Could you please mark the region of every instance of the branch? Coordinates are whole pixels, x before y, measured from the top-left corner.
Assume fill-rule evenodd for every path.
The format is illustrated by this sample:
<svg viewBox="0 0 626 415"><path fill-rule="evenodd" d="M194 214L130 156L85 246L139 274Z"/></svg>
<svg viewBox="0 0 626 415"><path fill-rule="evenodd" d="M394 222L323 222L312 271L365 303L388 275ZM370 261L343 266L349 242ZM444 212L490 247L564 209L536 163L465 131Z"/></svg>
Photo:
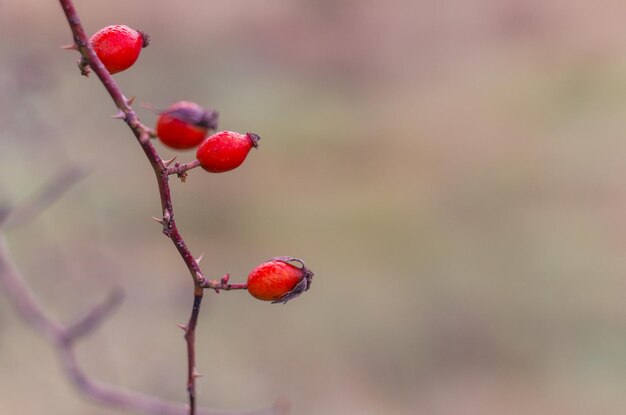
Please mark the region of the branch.
<svg viewBox="0 0 626 415"><path fill-rule="evenodd" d="M87 335L91 332L98 328L98 327L102 322L123 300L124 295L121 289L118 288L111 291L106 299L100 304L92 308L90 312L85 315L77 321L66 328L66 336L68 341L72 342L77 339L88 336Z"/></svg>
<svg viewBox="0 0 626 415"><path fill-rule="evenodd" d="M61 171L55 176L49 180L47 184L41 187L40 191L33 195L26 201L21 203L19 209L7 209L3 218L0 218L0 225L2 229L7 230L17 227L32 220L56 201L71 187L86 176L87 170L76 166L74 166Z"/></svg>
<svg viewBox="0 0 626 415"><path fill-rule="evenodd" d="M116 117L124 120L131 130L138 141L153 169L158 185L163 216L159 221L163 227L163 232L172 242L178 251L189 271L194 283L194 306L185 335L188 353L188 377L187 388L189 396L189 415L196 415L196 409L195 343L195 330L203 294L203 287L207 285L207 280L204 276L199 266L199 262L193 256L177 227L171 197L171 192L169 184L169 174L176 174L184 181L187 170L199 165L193 162L183 166L178 165L173 169L168 168L170 161L166 164L159 155L150 140L153 133L149 128L142 124L131 106L131 102L126 98L119 87L91 47L89 40L83 27L72 0L59 0L71 29L76 46L82 57L79 66L83 74L87 75L87 65L96 74L111 97L120 112Z"/></svg>
<svg viewBox="0 0 626 415"><path fill-rule="evenodd" d="M185 164L175 163L173 167L168 167L166 174L171 175L175 174L184 182L187 176L187 171L200 166L199 160L195 160Z"/></svg>
<svg viewBox="0 0 626 415"><path fill-rule="evenodd" d="M247 283L243 283L233 284L228 283L230 276L229 274L225 274L219 281L213 280L206 280L200 287L202 288L211 289L218 293L222 290L228 291L233 290L247 289Z"/></svg>

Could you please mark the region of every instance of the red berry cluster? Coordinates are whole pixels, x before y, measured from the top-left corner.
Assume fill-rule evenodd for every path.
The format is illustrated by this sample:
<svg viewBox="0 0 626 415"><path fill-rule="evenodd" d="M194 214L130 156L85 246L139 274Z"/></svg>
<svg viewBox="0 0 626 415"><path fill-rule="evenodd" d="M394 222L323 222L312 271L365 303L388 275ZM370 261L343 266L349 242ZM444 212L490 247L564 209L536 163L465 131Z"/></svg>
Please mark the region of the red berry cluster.
<svg viewBox="0 0 626 415"><path fill-rule="evenodd" d="M260 138L257 134L251 133L242 134L230 131L221 131L207 137L208 132L217 128L217 112L212 110L206 110L194 102L180 101L173 104L160 114L157 122L156 133L162 143L171 148L181 150L191 149L198 146L196 157L200 166L206 171L214 173L220 173L235 169L241 165L252 148L257 148Z"/></svg>
<svg viewBox="0 0 626 415"><path fill-rule="evenodd" d="M201 166L208 172L219 173L228 171L238 167L242 164L251 148L257 148L260 138L257 134L249 133L244 134L228 131L221 131L207 138L207 132L217 130L217 112L212 110L206 110L196 103L185 101L178 101L160 113L156 127L157 135L163 144L177 150L185 150L194 148L200 145L196 156ZM111 25L100 30L91 37L90 42L94 50L108 71L113 74L126 70L136 62L142 48L149 44L149 36L143 32L135 30L123 25Z"/></svg>
<svg viewBox="0 0 626 415"><path fill-rule="evenodd" d="M213 111L207 111L196 103L185 101L180 101L173 104L160 114L156 126L157 135L164 144L170 148L183 150L193 148L199 145L206 137L209 129L215 129L217 120L217 112Z"/></svg>
<svg viewBox="0 0 626 415"><path fill-rule="evenodd" d="M197 161L189 165L200 166L207 172L220 173L235 169L243 163L251 149L258 147L259 135L250 132L243 134L231 131L221 131L208 135L217 129L218 112L212 110L208 110L195 103L187 101L178 101L159 113L155 131L157 136L164 145L176 150L189 150L197 147L196 155ZM275 303L285 303L309 289L314 274L301 260L291 257L275 257L257 267L249 274L246 287L251 295L258 299ZM122 25L112 25L104 28L95 33L90 40L91 45L107 70L112 74L126 70L136 62L142 48L148 45L149 37L144 33Z"/></svg>

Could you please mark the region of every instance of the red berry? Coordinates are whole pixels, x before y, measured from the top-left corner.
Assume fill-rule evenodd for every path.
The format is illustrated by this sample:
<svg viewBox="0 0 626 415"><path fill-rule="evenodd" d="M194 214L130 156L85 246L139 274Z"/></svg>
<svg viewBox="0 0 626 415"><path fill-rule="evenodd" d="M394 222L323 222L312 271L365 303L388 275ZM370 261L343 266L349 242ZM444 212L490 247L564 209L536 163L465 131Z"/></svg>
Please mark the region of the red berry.
<svg viewBox="0 0 626 415"><path fill-rule="evenodd" d="M242 134L230 131L221 131L210 136L199 146L196 156L202 167L207 171L215 173L220 173L234 169L241 165L247 156L251 148L257 148L260 138L258 135L251 133Z"/></svg>
<svg viewBox="0 0 626 415"><path fill-rule="evenodd" d="M308 269L301 260L290 257L275 257L260 265L250 272L247 283L247 288L250 294L258 299L275 303L285 303L290 300L295 298L305 291L309 289L313 276L313 272ZM299 263L299 266L292 265L293 262Z"/></svg>
<svg viewBox="0 0 626 415"><path fill-rule="evenodd" d="M99 30L91 37L90 42L95 52L111 75L127 69L134 64L138 57L142 48L147 46L149 42L149 38L146 34L122 25L112 25Z"/></svg>
<svg viewBox="0 0 626 415"><path fill-rule="evenodd" d="M158 136L163 143L168 146L175 149L188 149L196 147L206 136L209 130L214 130L217 126L217 112L210 110L206 110L194 102L180 101L171 105L164 111L160 113L157 123L156 130Z"/></svg>

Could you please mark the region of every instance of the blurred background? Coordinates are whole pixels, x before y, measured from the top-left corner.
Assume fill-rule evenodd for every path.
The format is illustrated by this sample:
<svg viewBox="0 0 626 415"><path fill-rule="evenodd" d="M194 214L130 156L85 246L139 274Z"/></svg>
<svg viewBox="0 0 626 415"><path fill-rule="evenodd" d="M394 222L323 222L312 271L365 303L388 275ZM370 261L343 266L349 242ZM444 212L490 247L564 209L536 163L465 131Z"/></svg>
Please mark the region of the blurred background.
<svg viewBox="0 0 626 415"><path fill-rule="evenodd" d="M186 184L172 181L178 224L195 255L204 253L203 270L214 279L229 271L234 281L243 281L253 267L276 254L302 257L316 273L312 289L296 301L277 307L254 300L245 292L207 293L198 329L199 403L216 408L247 409L266 405L281 397L291 400L294 414L433 414L623 414L626 409L626 141L626 2L614 0L482 0L443 2L430 0L146 1L75 2L88 33L110 24L125 24L148 32L153 40L132 69L114 76L148 126L156 119L139 102L162 108L182 98L219 110L221 129L256 132L264 139L240 169L216 176L193 170ZM9 0L0 4L0 203L13 203L31 194L47 178L69 165L87 166L90 174L36 221L8 235L15 258L45 307L60 321L70 322L118 285L126 291L126 301L95 335L79 344L80 362L93 377L135 390L184 403L185 345L176 324L187 320L192 300L191 281L178 254L150 217L161 213L152 171L126 125L108 117L116 111L97 79L81 77L76 67L77 54L58 49L72 38L57 1ZM21 322L0 295L0 413L101 415L115 412L83 400L66 381L48 344ZM193 160L193 152L177 154L182 162ZM165 158L176 154L156 144Z"/></svg>

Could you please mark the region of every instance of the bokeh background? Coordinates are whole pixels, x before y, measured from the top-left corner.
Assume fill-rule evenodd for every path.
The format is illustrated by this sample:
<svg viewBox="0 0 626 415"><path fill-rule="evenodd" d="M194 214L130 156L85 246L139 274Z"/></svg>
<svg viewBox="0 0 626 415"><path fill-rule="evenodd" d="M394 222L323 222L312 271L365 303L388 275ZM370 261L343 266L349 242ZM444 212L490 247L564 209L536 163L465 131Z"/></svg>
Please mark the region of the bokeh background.
<svg viewBox="0 0 626 415"><path fill-rule="evenodd" d="M303 257L316 273L311 292L282 307L252 300L244 291L207 295L198 331L200 403L216 408L245 409L266 405L281 397L291 399L294 414L435 414L623 414L626 410L626 123L626 2L613 0L472 0L448 2L428 0L142 1L76 1L88 33L115 22L149 31L153 40L132 69L115 77L127 95L135 95L141 119L151 126L156 116L138 106L139 102L162 108L181 98L220 110L222 129L257 132L264 139L242 168L220 176L193 171L186 184L172 183L179 226L196 254L204 253L203 270L214 278L228 272L241 281L260 262L277 254ZM117 285L126 291L126 301L101 330L79 345L80 361L95 378L165 398L184 402L185 348L177 323L186 321L191 305L191 281L175 250L150 217L160 212L153 172L125 124L109 118L115 109L98 80L79 77L75 54L58 48L72 39L57 1L9 0L0 3L0 202L11 204L28 196L47 178L71 164L88 167L89 175L35 222L9 233L10 245L31 286L50 313L62 321L72 321ZM0 295L0 413L101 415L115 412L92 404L78 396L61 374L51 347L22 323ZM194 152L187 152L179 160L191 161ZM159 146L165 157L175 154Z"/></svg>

